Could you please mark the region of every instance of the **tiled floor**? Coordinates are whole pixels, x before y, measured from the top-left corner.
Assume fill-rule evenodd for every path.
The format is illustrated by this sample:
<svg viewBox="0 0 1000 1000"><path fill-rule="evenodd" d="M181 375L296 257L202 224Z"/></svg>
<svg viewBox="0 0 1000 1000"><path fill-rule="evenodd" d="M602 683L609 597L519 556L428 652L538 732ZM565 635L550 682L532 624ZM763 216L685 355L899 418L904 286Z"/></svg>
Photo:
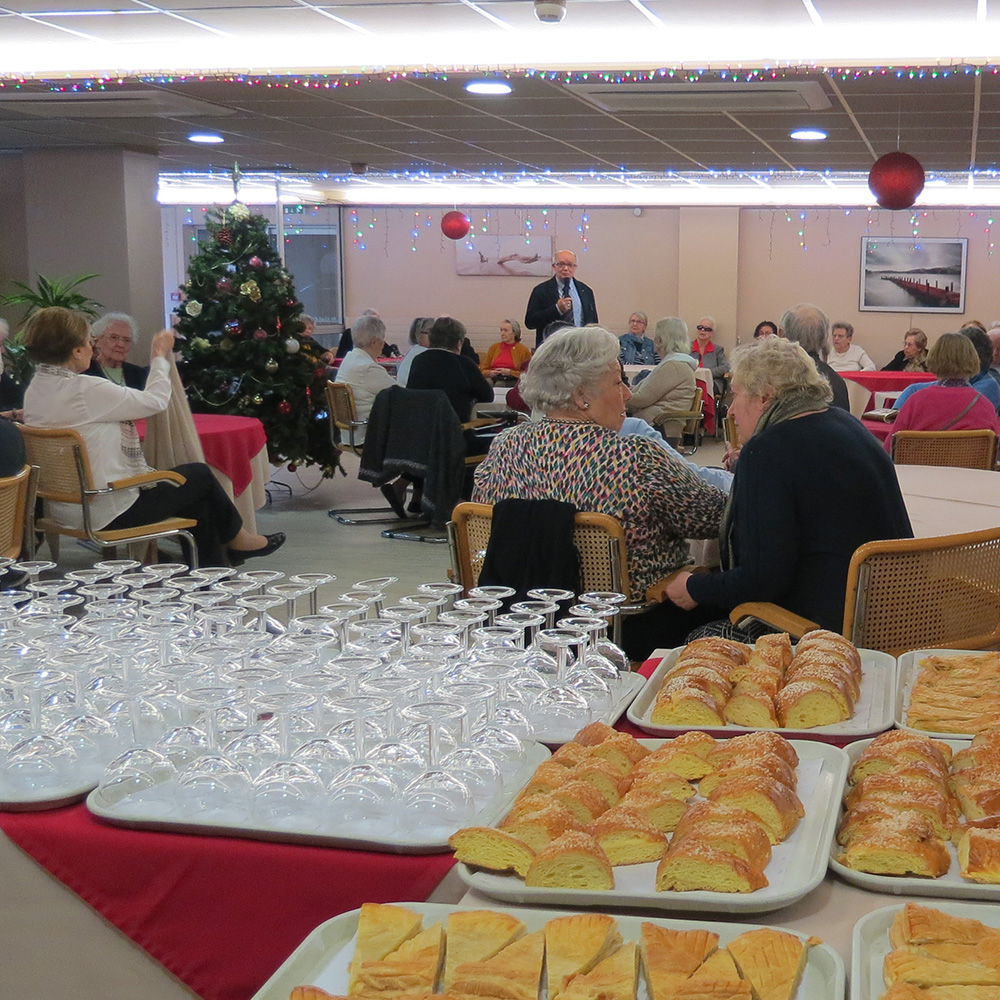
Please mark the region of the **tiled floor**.
<svg viewBox="0 0 1000 1000"><path fill-rule="evenodd" d="M391 598L411 592L418 583L445 580L449 563L448 546L382 538L380 532L387 525L357 526L342 525L326 514L330 507L385 506L377 489L356 479L358 459L346 454L344 460L349 476L322 481L314 471L303 467L293 473L282 467L274 471L274 481L288 485L292 491L272 489L273 501L258 512L258 527L261 532L285 531L289 539L276 554L252 563L252 568L273 568L289 574L300 572L323 572L335 574L337 581L324 586L320 592L320 603L327 603L358 580L379 576L397 576L400 581L388 591ZM64 538L59 566L60 571L92 564L97 557ZM721 443L708 440L694 457L704 465L719 464L724 449ZM47 557L47 547L39 555Z"/></svg>

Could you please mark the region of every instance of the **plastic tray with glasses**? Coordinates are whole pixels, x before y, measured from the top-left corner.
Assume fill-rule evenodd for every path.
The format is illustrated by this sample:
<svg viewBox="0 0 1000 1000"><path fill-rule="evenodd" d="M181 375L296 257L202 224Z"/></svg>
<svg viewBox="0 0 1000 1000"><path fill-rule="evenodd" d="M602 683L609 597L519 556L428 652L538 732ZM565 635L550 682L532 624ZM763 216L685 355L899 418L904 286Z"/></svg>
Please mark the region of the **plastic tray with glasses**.
<svg viewBox="0 0 1000 1000"><path fill-rule="evenodd" d="M932 907L910 902L872 911L857 922L853 930L850 1000L989 1000L1000 994L1000 909L986 904L940 901Z"/></svg>
<svg viewBox="0 0 1000 1000"><path fill-rule="evenodd" d="M754 646L720 638L705 638L663 653L664 657L628 710L628 720L652 735L674 736L694 728L722 736L763 729L774 729L786 736L818 739L869 736L890 728L895 712L896 660L882 652L855 648L846 638L823 629L805 634L794 648L786 633L761 636Z"/></svg>
<svg viewBox="0 0 1000 1000"><path fill-rule="evenodd" d="M846 880L868 890L896 894L1000 900L1000 731L983 734L971 743L936 739L895 729L869 741L859 741L846 748L851 765L844 796L845 807L831 855L831 868Z"/></svg>
<svg viewBox="0 0 1000 1000"><path fill-rule="evenodd" d="M355 997L359 1000L408 1000L475 996L500 1000L753 1000L839 1000L844 991L845 969L836 951L817 940L767 926L610 916L602 913L569 913L540 909L475 909L437 904L406 903L393 905L368 904L316 927L252 1000L327 1000L331 997Z"/></svg>
<svg viewBox="0 0 1000 1000"><path fill-rule="evenodd" d="M788 741L774 733L754 733L721 741L696 731L669 741L641 740L594 725L587 728L540 767L496 828L467 827L451 838L465 883L492 897L515 903L760 913L792 904L820 884L826 869L826 846L832 842L837 813L837 793L846 776L847 758L842 750L812 741Z"/></svg>
<svg viewBox="0 0 1000 1000"><path fill-rule="evenodd" d="M899 657L897 712L896 725L900 728L929 734L946 739L967 739L986 729L1000 726L1000 652L934 649L926 649L908 652Z"/></svg>

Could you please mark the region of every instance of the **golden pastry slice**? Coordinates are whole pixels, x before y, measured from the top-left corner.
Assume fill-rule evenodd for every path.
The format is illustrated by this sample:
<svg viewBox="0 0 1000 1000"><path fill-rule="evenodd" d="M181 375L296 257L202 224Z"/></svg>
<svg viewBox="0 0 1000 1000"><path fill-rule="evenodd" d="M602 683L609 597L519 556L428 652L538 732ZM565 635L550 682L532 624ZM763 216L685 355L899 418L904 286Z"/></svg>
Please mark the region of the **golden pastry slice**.
<svg viewBox="0 0 1000 1000"><path fill-rule="evenodd" d="M692 978L677 985L672 994L672 1000L755 1000L748 980L738 980L734 982L719 980L696 979Z"/></svg>
<svg viewBox="0 0 1000 1000"><path fill-rule="evenodd" d="M438 979L444 955L445 942L443 924L438 922L409 939L380 961L363 962L355 977L355 991L358 996L387 998L416 993L433 993Z"/></svg>
<svg viewBox="0 0 1000 1000"><path fill-rule="evenodd" d="M890 943L895 950L913 944L922 944L934 942L947 942L965 944L975 944L988 939L1000 938L1000 930L988 926L977 920L950 915L934 908L913 902L907 902L894 918L889 933Z"/></svg>
<svg viewBox="0 0 1000 1000"><path fill-rule="evenodd" d="M491 958L478 962L466 963L457 967L450 993L500 998L500 1000L537 1000L544 955L545 934L542 929L516 940Z"/></svg>
<svg viewBox="0 0 1000 1000"><path fill-rule="evenodd" d="M727 947L743 977L750 980L756 1000L789 1000L795 992L806 958L808 948L816 939L805 941L790 933L769 928L761 928L739 935Z"/></svg>
<svg viewBox="0 0 1000 1000"><path fill-rule="evenodd" d="M451 988L458 966L491 958L508 945L524 934L525 924L511 914L487 910L458 910L448 917L446 958L442 988L447 993Z"/></svg>
<svg viewBox="0 0 1000 1000"><path fill-rule="evenodd" d="M402 907L386 904L364 903L360 909L357 942L349 970L348 993L352 995L361 966L368 961L379 961L419 931L422 923L422 916Z"/></svg>
<svg viewBox="0 0 1000 1000"><path fill-rule="evenodd" d="M584 832L569 831L550 843L538 853L532 862L525 877L525 884L530 887L569 888L609 891L614 888L614 872L606 854L597 842Z"/></svg>
<svg viewBox="0 0 1000 1000"><path fill-rule="evenodd" d="M946 985L923 988L910 983L896 982L883 995L882 1000L1000 1000L1000 986L980 985Z"/></svg>
<svg viewBox="0 0 1000 1000"><path fill-rule="evenodd" d="M958 852L960 867L960 874L965 878L978 883L1000 883L1000 830L970 828L963 833L958 843Z"/></svg>
<svg viewBox="0 0 1000 1000"><path fill-rule="evenodd" d="M638 968L638 949L634 943L629 943L602 960L590 972L577 975L569 983L565 990L559 994L562 1000L635 1000Z"/></svg>
<svg viewBox="0 0 1000 1000"><path fill-rule="evenodd" d="M449 846L453 849L456 860L478 867L497 872L513 871L524 878L535 855L534 850L516 837L504 831L489 827L467 827L457 831L449 837Z"/></svg>
<svg viewBox="0 0 1000 1000"><path fill-rule="evenodd" d="M742 978L729 951L725 948L719 948L708 956L702 964L691 976L691 980L698 980L702 979L735 983L739 982Z"/></svg>
<svg viewBox="0 0 1000 1000"><path fill-rule="evenodd" d="M553 1000L559 996L573 976L589 972L601 960L621 945L622 937L613 918L603 914L584 913L550 920L545 927L547 997Z"/></svg>
<svg viewBox="0 0 1000 1000"><path fill-rule="evenodd" d="M886 982L890 984L901 980L920 986L933 986L957 984L978 985L1000 985L1000 970L964 963L954 963L927 957L913 949L905 948L892 951L886 957L883 964L883 970Z"/></svg>
<svg viewBox="0 0 1000 1000"><path fill-rule="evenodd" d="M289 1000L338 1000L340 999L320 988L312 985L300 985L293 988L290 993Z"/></svg>
<svg viewBox="0 0 1000 1000"><path fill-rule="evenodd" d="M648 989L650 1000L672 1000L676 986L691 976L717 947L719 935L705 930L683 931L664 927L648 922L643 922L641 928L641 949L644 973Z"/></svg>

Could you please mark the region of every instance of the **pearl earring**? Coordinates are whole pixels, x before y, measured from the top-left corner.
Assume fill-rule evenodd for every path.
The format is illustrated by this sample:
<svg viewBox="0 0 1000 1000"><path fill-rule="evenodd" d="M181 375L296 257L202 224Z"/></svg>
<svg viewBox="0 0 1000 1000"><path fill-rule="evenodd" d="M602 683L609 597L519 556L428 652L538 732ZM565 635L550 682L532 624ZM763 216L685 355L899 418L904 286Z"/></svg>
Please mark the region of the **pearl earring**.
<svg viewBox="0 0 1000 1000"><path fill-rule="evenodd" d="M589 409L590 407L590 403L585 401L583 404L583 409Z"/></svg>

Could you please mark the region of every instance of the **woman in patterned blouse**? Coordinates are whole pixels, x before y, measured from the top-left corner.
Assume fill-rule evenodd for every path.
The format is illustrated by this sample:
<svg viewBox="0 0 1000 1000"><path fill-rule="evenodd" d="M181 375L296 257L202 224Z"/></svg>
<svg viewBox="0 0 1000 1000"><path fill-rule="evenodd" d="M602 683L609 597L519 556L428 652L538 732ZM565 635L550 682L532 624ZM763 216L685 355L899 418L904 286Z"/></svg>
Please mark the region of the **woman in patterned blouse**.
<svg viewBox="0 0 1000 1000"><path fill-rule="evenodd" d="M476 471L474 500L493 504L505 498L552 499L573 503L577 510L605 513L622 521L627 537L631 598L642 601L649 585L691 561L686 539L716 536L726 499L723 493L699 479L685 463L678 462L649 439L619 435L630 393L620 377L618 338L600 327L561 330L539 348L521 382L521 393L529 404L546 415L543 420L517 425L498 436ZM678 645L692 628L719 614L703 607L692 615L668 603L624 620L623 646L631 659L643 659L654 647Z"/></svg>

